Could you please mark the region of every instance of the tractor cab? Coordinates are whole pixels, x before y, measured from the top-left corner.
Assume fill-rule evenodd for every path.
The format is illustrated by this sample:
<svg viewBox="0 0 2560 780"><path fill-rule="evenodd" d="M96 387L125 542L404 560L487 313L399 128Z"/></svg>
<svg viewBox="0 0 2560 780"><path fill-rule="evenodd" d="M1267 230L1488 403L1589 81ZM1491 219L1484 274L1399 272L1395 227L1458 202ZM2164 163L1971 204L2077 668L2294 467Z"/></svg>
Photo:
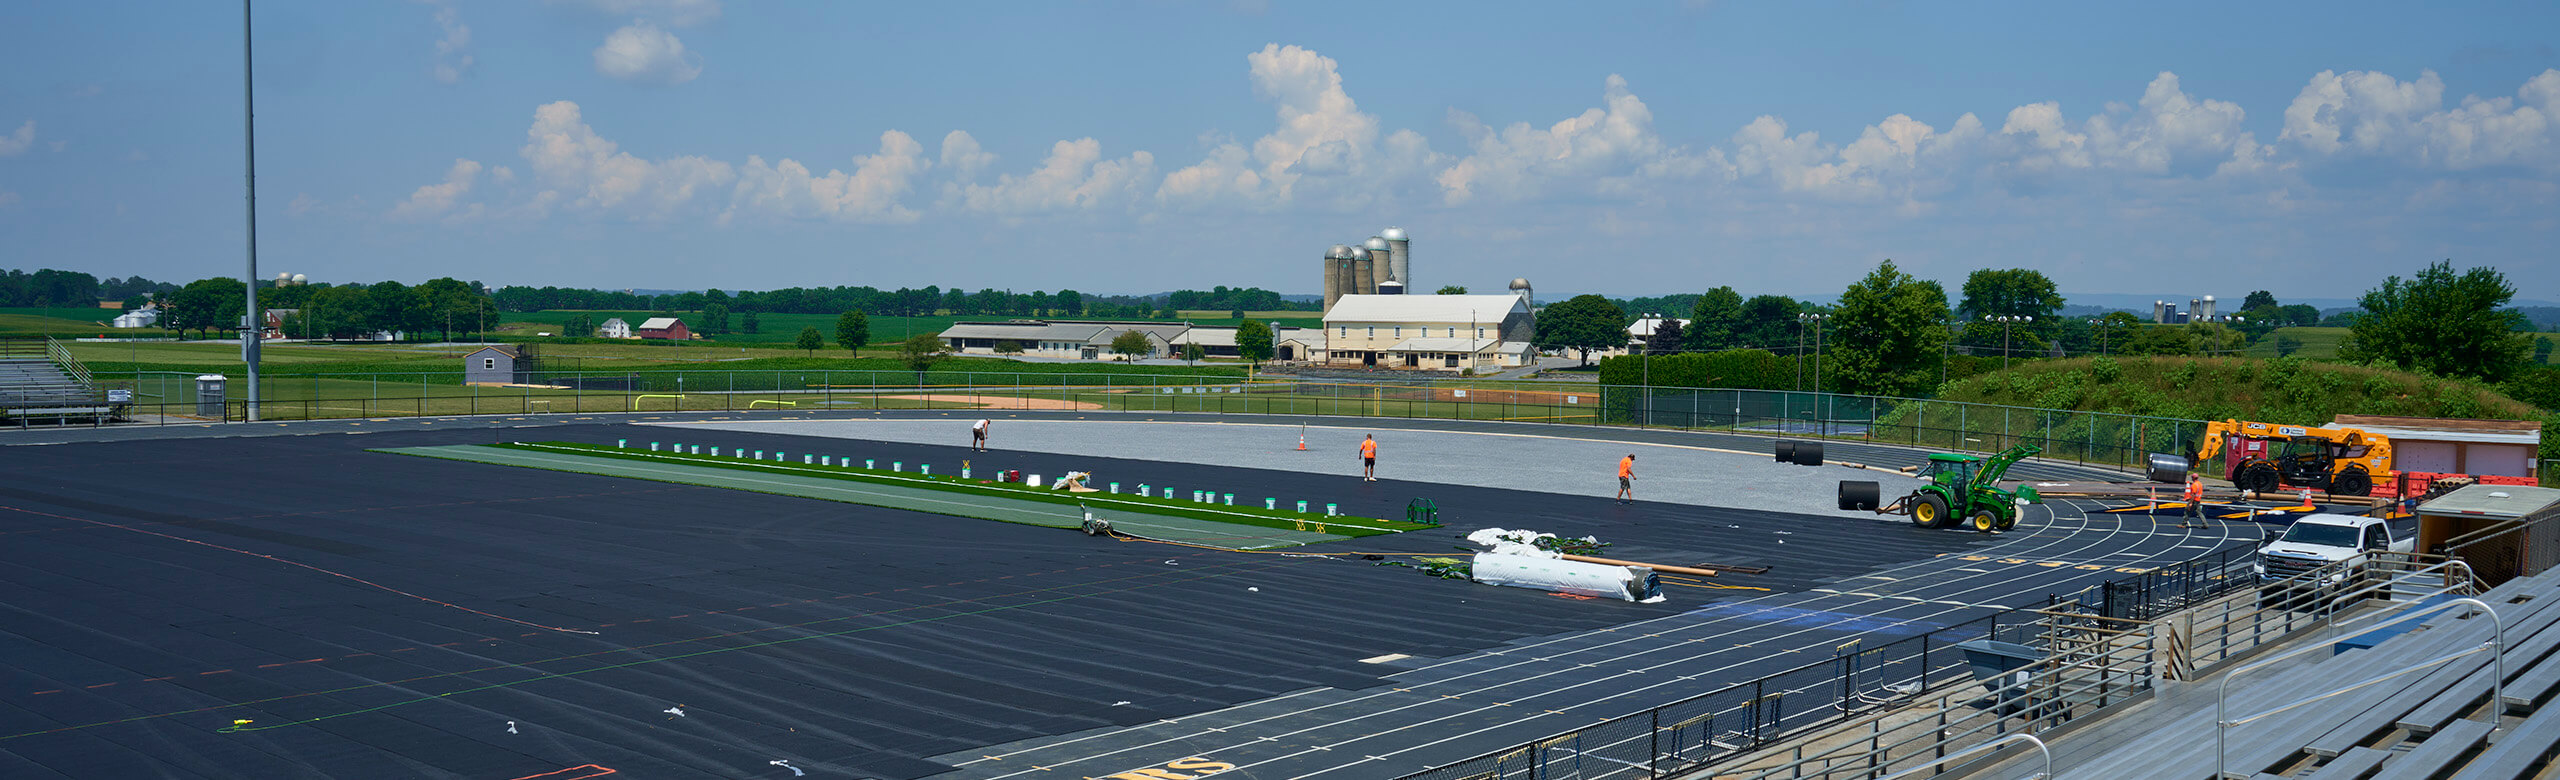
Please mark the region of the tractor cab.
<svg viewBox="0 0 2560 780"><path fill-rule="evenodd" d="M1918 476L1946 489L1949 496L1963 496L1968 491L1983 463L1983 459L1974 455L1946 453L1934 453Z"/></svg>

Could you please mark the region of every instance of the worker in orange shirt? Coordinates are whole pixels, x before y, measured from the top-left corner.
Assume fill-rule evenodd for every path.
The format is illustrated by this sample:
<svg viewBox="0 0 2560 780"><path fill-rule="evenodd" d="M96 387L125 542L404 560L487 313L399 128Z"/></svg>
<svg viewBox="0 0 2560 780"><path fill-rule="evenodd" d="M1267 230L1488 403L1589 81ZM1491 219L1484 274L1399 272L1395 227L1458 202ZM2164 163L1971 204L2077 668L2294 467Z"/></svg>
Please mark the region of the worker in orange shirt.
<svg viewBox="0 0 2560 780"><path fill-rule="evenodd" d="M2200 475L2190 474L2182 491L2182 497L2185 503L2185 519L2179 524L2180 528L2205 528L2203 521L2204 488Z"/></svg>
<svg viewBox="0 0 2560 780"><path fill-rule="evenodd" d="M1632 472L1635 456L1631 453L1620 461L1617 474L1620 487L1617 496L1618 503L1625 504L1632 504L1632 483L1635 478Z"/></svg>
<svg viewBox="0 0 2560 780"><path fill-rule="evenodd" d="M1371 482L1376 481L1374 475L1376 456L1378 447L1373 435L1369 435L1359 447L1359 453L1364 469L1364 481Z"/></svg>

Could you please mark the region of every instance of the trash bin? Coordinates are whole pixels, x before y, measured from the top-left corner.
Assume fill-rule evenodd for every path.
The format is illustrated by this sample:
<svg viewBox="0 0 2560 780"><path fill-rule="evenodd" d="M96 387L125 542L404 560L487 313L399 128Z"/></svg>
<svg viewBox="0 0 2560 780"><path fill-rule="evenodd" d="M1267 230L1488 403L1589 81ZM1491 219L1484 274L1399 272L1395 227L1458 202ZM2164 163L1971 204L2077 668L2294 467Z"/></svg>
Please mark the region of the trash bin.
<svg viewBox="0 0 2560 780"><path fill-rule="evenodd" d="M1959 643L1956 647L1964 653L1969 667L1977 679L1993 697L1976 703L1980 706L1996 706L2001 714L2009 714L2016 708L2015 703L2026 695L2026 683L2030 676L2029 667L2044 660L2047 654L2034 648L2013 643L1985 639Z"/></svg>
<svg viewBox="0 0 2560 780"><path fill-rule="evenodd" d="M227 376L209 374L196 377L197 416L210 417L218 420L225 418Z"/></svg>

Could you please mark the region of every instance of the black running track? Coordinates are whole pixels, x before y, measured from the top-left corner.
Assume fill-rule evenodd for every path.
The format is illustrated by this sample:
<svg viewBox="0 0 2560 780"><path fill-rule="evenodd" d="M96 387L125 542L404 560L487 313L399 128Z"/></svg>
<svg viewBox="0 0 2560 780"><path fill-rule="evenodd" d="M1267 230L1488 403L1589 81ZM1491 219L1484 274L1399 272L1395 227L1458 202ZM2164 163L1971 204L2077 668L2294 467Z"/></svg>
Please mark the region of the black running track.
<svg viewBox="0 0 2560 780"><path fill-rule="evenodd" d="M1022 767L974 757L998 745L1085 757L1084 775L1122 771L1168 753L1143 730L1315 691L1372 691L1418 671L1358 662L1389 653L1462 660L1511 646L1602 649L1567 639L1621 624L1689 624L1712 591L1686 590L1666 606L1589 601L1453 582L1356 560L1225 553L786 497L367 453L369 447L541 438L595 441L652 436L652 430L605 424L496 429L486 419L419 431L434 421L283 425L274 434L385 430L367 435L162 438L0 449L0 777L520 777L791 777L780 761L822 777L1000 776ZM1908 576L1859 584L1858 575L1981 546L2154 536L2138 529L1984 537L1834 519L1391 482L1345 488L1342 479L1148 462L1101 465L1181 484L1266 487L1282 496L1349 492L1345 511L1393 515L1411 495L1435 497L1447 518L1514 518L1516 525L1609 538L1625 558L1770 566L1732 598L1839 599L1891 611L1919 602L1870 604ZM1385 776L1511 739L1509 730L1476 725L1436 731L1370 729L1327 737L1431 748L1334 776ZM1330 549L1454 553L1454 530L1337 543ZM1236 777L1287 777L1339 762L1274 754ZM798 437L687 431L688 441L801 450ZM978 457L977 466L1057 473L1064 461L1024 453ZM871 444L880 457L956 463L959 448ZM1948 575L1939 595L1972 598ZM1343 719L1281 707L1290 718Z"/></svg>

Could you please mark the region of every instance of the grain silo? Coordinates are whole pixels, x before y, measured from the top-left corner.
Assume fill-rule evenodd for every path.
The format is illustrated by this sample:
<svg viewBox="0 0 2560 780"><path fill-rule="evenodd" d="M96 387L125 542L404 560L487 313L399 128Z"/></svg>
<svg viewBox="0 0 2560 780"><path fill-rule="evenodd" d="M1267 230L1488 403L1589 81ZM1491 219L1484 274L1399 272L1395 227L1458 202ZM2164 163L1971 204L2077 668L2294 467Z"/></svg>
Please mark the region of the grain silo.
<svg viewBox="0 0 2560 780"><path fill-rule="evenodd" d="M1409 288L1414 284L1410 276L1409 257L1409 238L1407 232L1399 227L1390 227L1381 232L1380 236L1388 244L1390 254L1389 269L1389 278L1404 284Z"/></svg>
<svg viewBox="0 0 2560 780"><path fill-rule="evenodd" d="M1392 264L1391 252L1388 241L1382 237L1372 236L1363 243L1363 250L1372 262L1375 269L1375 283L1380 286L1391 281L1397 281Z"/></svg>
<svg viewBox="0 0 2560 780"><path fill-rule="evenodd" d="M1344 284L1341 277L1342 262L1333 249L1328 249L1322 259L1322 284L1321 291L1324 311L1329 311L1339 296Z"/></svg>
<svg viewBox="0 0 2560 780"><path fill-rule="evenodd" d="M1364 249L1345 247L1353 258L1351 265L1354 275L1351 294L1373 295L1378 281L1379 264L1372 259L1372 254Z"/></svg>

